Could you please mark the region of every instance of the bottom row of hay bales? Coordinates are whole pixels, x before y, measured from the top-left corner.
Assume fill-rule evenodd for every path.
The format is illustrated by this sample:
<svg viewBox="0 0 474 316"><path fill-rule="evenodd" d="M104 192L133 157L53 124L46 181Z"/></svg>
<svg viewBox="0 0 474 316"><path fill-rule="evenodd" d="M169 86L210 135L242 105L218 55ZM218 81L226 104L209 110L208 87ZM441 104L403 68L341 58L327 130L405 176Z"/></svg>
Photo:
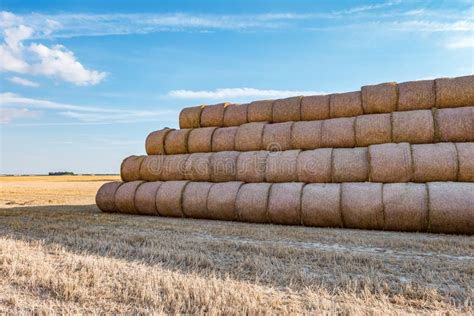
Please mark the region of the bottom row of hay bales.
<svg viewBox="0 0 474 316"><path fill-rule="evenodd" d="M405 231L420 231L474 234L474 183L458 182L404 183L344 183L306 184L297 182L285 183L254 183L232 182L215 183L205 182L175 181L153 182L134 181L130 182L112 182L104 184L97 193L96 202L99 208L105 212L181 217L295 225Z"/></svg>

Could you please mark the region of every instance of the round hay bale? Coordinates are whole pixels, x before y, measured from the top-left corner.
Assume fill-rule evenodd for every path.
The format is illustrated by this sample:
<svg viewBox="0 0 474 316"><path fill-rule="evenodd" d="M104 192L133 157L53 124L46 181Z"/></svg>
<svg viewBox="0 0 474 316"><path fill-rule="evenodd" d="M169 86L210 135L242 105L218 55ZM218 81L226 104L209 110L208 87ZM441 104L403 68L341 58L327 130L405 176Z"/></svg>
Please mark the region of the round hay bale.
<svg viewBox="0 0 474 316"><path fill-rule="evenodd" d="M177 180L186 180L186 172L185 165L186 167L186 162L190 155L186 154L181 154L179 155L172 155L164 156L163 165L160 175L160 179L164 181Z"/></svg>
<svg viewBox="0 0 474 316"><path fill-rule="evenodd" d="M202 128L192 129L189 134L187 148L189 153L208 152L212 152L212 137L217 128L215 127L208 127L206 128Z"/></svg>
<svg viewBox="0 0 474 316"><path fill-rule="evenodd" d="M237 219L236 205L236 201L239 189L243 183L233 181L235 182L214 183L210 189L207 200L207 212L208 218L212 219L221 220L225 220L232 221Z"/></svg>
<svg viewBox="0 0 474 316"><path fill-rule="evenodd" d="M188 156L184 167L185 173L185 179L192 181L210 181L211 177L211 171L210 160L212 153L195 153Z"/></svg>
<svg viewBox="0 0 474 316"><path fill-rule="evenodd" d="M430 231L439 233L474 234L474 183L452 183L436 182L434 183L428 183L429 197L429 215Z"/></svg>
<svg viewBox="0 0 474 316"><path fill-rule="evenodd" d="M469 75L471 76L466 76L454 78L444 78L436 79L436 107L438 108L457 107L470 106L474 105L474 75Z"/></svg>
<svg viewBox="0 0 474 316"><path fill-rule="evenodd" d="M421 80L419 81L411 81L398 84L399 95L397 111L405 111L423 109L430 109L435 106L436 97L434 80Z"/></svg>
<svg viewBox="0 0 474 316"><path fill-rule="evenodd" d="M183 201L182 199L183 211L185 217L194 218L209 218L209 215L207 207L207 200L210 189L213 184L208 182L190 182L185 188L183 194Z"/></svg>
<svg viewBox="0 0 474 316"><path fill-rule="evenodd" d="M436 110L435 119L436 120L437 132L440 140L444 142L453 141L457 142L474 141L474 106L469 107L452 109L444 109Z"/></svg>
<svg viewBox="0 0 474 316"><path fill-rule="evenodd" d="M361 91L356 91L352 92L331 94L330 99L330 118L344 117L348 117L357 116L363 114L361 95Z"/></svg>
<svg viewBox="0 0 474 316"><path fill-rule="evenodd" d="M301 120L306 121L322 120L330 118L330 95L315 95L313 96L306 96L302 97L301 104Z"/></svg>
<svg viewBox="0 0 474 316"><path fill-rule="evenodd" d="M240 153L237 160L236 180L250 183L255 182L264 182L265 180L266 161L268 153L267 151L252 151L248 152L244 152Z"/></svg>
<svg viewBox="0 0 474 316"><path fill-rule="evenodd" d="M311 184L305 185L303 189L301 206L302 222L305 226L324 227L342 227L343 225L340 207L341 185L337 184L323 183L325 184Z"/></svg>
<svg viewBox="0 0 474 316"><path fill-rule="evenodd" d="M369 146L368 151L369 151L370 171L370 181L374 182L389 183L400 182L402 183L411 181L412 171L412 161L410 144L406 143L401 143L397 144L391 143L383 144Z"/></svg>
<svg viewBox="0 0 474 316"><path fill-rule="evenodd" d="M240 151L252 151L261 150L263 147L263 143L262 141L263 137L263 133L266 123L254 122L256 123L250 123L244 124L238 127L235 138L235 150Z"/></svg>
<svg viewBox="0 0 474 316"><path fill-rule="evenodd" d="M102 185L99 189L97 193L95 198L96 204L101 211L106 212L117 212L117 208L115 204L115 196L117 189L121 186L122 182L115 181L113 182L109 182Z"/></svg>
<svg viewBox="0 0 474 316"><path fill-rule="evenodd" d="M183 217L182 204L183 193L185 188L189 182L187 181L165 181L167 182L162 182L160 186L156 195L156 207L157 211L160 216L177 217Z"/></svg>
<svg viewBox="0 0 474 316"><path fill-rule="evenodd" d="M247 117L248 108L248 104L230 104L230 105L226 107L224 114L224 126L239 126L248 122Z"/></svg>
<svg viewBox="0 0 474 316"><path fill-rule="evenodd" d="M433 143L435 134L433 116L431 110L416 110L414 111L396 112L392 113L392 132L393 142L408 142L413 144L424 143Z"/></svg>
<svg viewBox="0 0 474 316"><path fill-rule="evenodd" d="M227 105L227 103L219 103L221 104L212 105L204 107L201 113L201 118L200 123L201 127L212 127L214 126L219 127L223 126L224 122L224 116L225 108Z"/></svg>
<svg viewBox="0 0 474 316"><path fill-rule="evenodd" d="M228 151L232 151L236 148L234 147L235 139L238 127L226 127L222 128L217 128L212 136L212 152Z"/></svg>
<svg viewBox="0 0 474 316"><path fill-rule="evenodd" d="M158 215L156 204L156 200L157 192L162 182L145 182L138 187L136 191L134 200L135 202L135 207L138 214L149 215Z"/></svg>
<svg viewBox="0 0 474 316"><path fill-rule="evenodd" d="M267 212L271 223L277 224L296 225L301 224L301 197L304 184L294 182L296 183L279 183L271 185Z"/></svg>
<svg viewBox="0 0 474 316"><path fill-rule="evenodd" d="M362 104L363 110L365 114L382 113L388 113L393 112L397 110L398 98L398 90L397 85L394 81L389 83L385 83L374 85L370 85L362 87Z"/></svg>
<svg viewBox="0 0 474 316"><path fill-rule="evenodd" d="M188 107L181 110L179 117L179 123L180 129L184 129L197 128L201 127L200 123L202 110L206 106L204 105L199 105L201 106Z"/></svg>
<svg viewBox="0 0 474 316"><path fill-rule="evenodd" d="M284 123L266 124L264 128L262 141L264 150L272 151L278 151L287 150L291 148L291 133L293 122L286 122Z"/></svg>
<svg viewBox="0 0 474 316"><path fill-rule="evenodd" d="M298 96L299 97L293 97L282 99L275 100L273 106L273 110L272 121L276 123L282 122L295 121L301 121L301 116L300 105L302 97Z"/></svg>
<svg viewBox="0 0 474 316"><path fill-rule="evenodd" d="M122 181L127 182L138 180L140 179L140 168L145 158L145 156L137 156L133 155L128 157L124 159L121 165L120 172Z"/></svg>
<svg viewBox="0 0 474 316"><path fill-rule="evenodd" d="M219 182L236 181L237 160L240 152L233 151L228 152L221 152L213 153L210 158L211 182Z"/></svg>
<svg viewBox="0 0 474 316"><path fill-rule="evenodd" d="M148 156L144 157L142 164L140 166L139 173L139 177L135 180L153 181L157 181L162 180L162 173L165 167L165 159L169 156L159 155L152 156Z"/></svg>
<svg viewBox="0 0 474 316"><path fill-rule="evenodd" d="M262 100L258 101L255 101L250 103L248 107L248 112L247 114L248 122L272 122L273 104L274 100Z"/></svg>
<svg viewBox="0 0 474 316"><path fill-rule="evenodd" d="M300 150L287 150L289 151L274 152L270 152L267 157L267 161L265 175L266 181L271 183L278 182L288 182L297 181L297 160Z"/></svg>
<svg viewBox="0 0 474 316"><path fill-rule="evenodd" d="M474 182L474 143L456 143L455 145L457 150L459 166L458 175L458 181L469 182Z"/></svg>
<svg viewBox="0 0 474 316"><path fill-rule="evenodd" d="M188 137L191 129L183 129L179 130L175 130L171 131L166 135L165 142L165 152L167 155L176 154L182 154L187 153Z"/></svg>
<svg viewBox="0 0 474 316"><path fill-rule="evenodd" d="M331 182L331 169L332 153L333 149L329 148L322 148L320 149L305 151L300 152L297 159L297 177L299 182L310 183L324 183Z"/></svg>
<svg viewBox="0 0 474 316"><path fill-rule="evenodd" d="M382 229L384 226L384 219L382 199L382 184L378 183L344 183L342 186L341 201L342 215L344 227L364 229Z"/></svg>
<svg viewBox="0 0 474 316"><path fill-rule="evenodd" d="M322 146L331 148L332 147L354 147L356 143L355 140L355 116L350 118L336 118L322 121Z"/></svg>
<svg viewBox="0 0 474 316"><path fill-rule="evenodd" d="M164 155L165 153L165 147L164 142L167 134L173 130L175 129L165 128L160 130L151 133L147 136L145 144L146 152L149 155Z"/></svg>
<svg viewBox="0 0 474 316"><path fill-rule="evenodd" d="M322 125L322 121L304 121L300 122L295 122L291 129L291 149L313 149L320 148L322 144L321 145Z"/></svg>
<svg viewBox="0 0 474 316"><path fill-rule="evenodd" d="M138 188L145 181L133 181L131 182L126 182L121 185L117 190L115 196L115 204L119 213L136 214L137 212L135 205L135 194Z"/></svg>
<svg viewBox="0 0 474 316"><path fill-rule="evenodd" d="M369 176L369 172L368 149L364 147L359 147L357 148L336 148L333 150L332 167L332 182L338 183L345 182L361 182L368 181Z"/></svg>
<svg viewBox="0 0 474 316"><path fill-rule="evenodd" d="M387 143L391 142L392 133L391 114L371 114L367 115L363 115L356 117L355 124L355 128L356 142L357 146L365 147L370 145L377 144Z"/></svg>
<svg viewBox="0 0 474 316"><path fill-rule="evenodd" d="M270 183L249 183L247 184L243 184L238 192L236 200L236 209L239 221L258 223L268 223L269 219L267 213L268 198L271 185Z"/></svg>
<svg viewBox="0 0 474 316"><path fill-rule="evenodd" d="M428 198L427 189L425 184L406 183L393 183L383 185L383 194L384 216L385 221L384 226L384 230L404 231L426 231L428 227Z"/></svg>
<svg viewBox="0 0 474 316"><path fill-rule="evenodd" d="M412 145L413 172L412 181L417 182L444 181L456 181L457 177L458 164L456 146L452 143L439 143L436 144Z"/></svg>

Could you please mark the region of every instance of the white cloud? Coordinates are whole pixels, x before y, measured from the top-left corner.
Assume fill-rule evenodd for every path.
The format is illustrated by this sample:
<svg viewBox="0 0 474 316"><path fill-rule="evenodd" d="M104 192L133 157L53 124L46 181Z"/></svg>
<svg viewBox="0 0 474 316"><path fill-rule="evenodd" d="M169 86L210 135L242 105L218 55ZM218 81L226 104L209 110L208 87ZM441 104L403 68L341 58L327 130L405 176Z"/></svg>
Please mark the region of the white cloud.
<svg viewBox="0 0 474 316"><path fill-rule="evenodd" d="M207 90L200 90L196 91L190 90L173 90L168 92L167 96L170 97L180 99L221 99L244 98L281 98L293 96L306 95L324 94L323 92L311 91L283 90L263 90L252 88L223 88L225 89Z"/></svg>
<svg viewBox="0 0 474 316"><path fill-rule="evenodd" d="M16 76L8 78L9 81L17 84L29 87L39 87L39 84L35 82L29 80Z"/></svg>
<svg viewBox="0 0 474 316"><path fill-rule="evenodd" d="M459 37L458 37L448 41L445 46L450 49L459 49L470 48L474 48L474 34L469 35L471 36Z"/></svg>
<svg viewBox="0 0 474 316"><path fill-rule="evenodd" d="M3 124L9 123L14 120L17 119L26 119L35 118L39 116L41 112L36 111L32 111L28 109L24 108L19 109L15 108L5 108L1 107L0 110L0 123Z"/></svg>

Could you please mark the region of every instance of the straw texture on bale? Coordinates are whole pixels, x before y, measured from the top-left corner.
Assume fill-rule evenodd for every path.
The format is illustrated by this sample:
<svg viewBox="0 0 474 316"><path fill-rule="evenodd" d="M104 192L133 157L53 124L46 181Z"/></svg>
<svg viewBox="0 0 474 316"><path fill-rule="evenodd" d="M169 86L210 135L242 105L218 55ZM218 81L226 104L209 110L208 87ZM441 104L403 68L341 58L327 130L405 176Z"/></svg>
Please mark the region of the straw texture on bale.
<svg viewBox="0 0 474 316"><path fill-rule="evenodd" d="M210 189L207 200L207 209L209 218L213 219L222 220L226 220L231 221L237 219L236 205L237 195L242 182L237 182L214 183Z"/></svg>
<svg viewBox="0 0 474 316"><path fill-rule="evenodd" d="M151 215L158 215L156 207L156 200L157 192L162 182L144 182L137 188L134 199L135 203L135 207L138 214Z"/></svg>
<svg viewBox="0 0 474 316"><path fill-rule="evenodd" d="M236 210L240 221L256 223L266 223L270 221L267 214L268 198L271 185L270 183L248 183L242 185L239 190L236 201Z"/></svg>
<svg viewBox="0 0 474 316"><path fill-rule="evenodd" d="M167 134L173 130L169 128L165 128L151 133L147 136L145 143L145 148L148 155L162 155L166 153L165 150L165 139Z"/></svg>
<svg viewBox="0 0 474 316"><path fill-rule="evenodd" d="M132 181L139 180L140 176L140 168L145 158L145 156L131 156L124 159L121 165L120 172L122 181L127 182Z"/></svg>
<svg viewBox="0 0 474 316"><path fill-rule="evenodd" d="M187 181L166 181L161 184L158 190L156 197L156 205L157 211L161 216L176 217L183 217L182 204L182 200L184 189L189 182Z"/></svg>
<svg viewBox="0 0 474 316"><path fill-rule="evenodd" d="M195 218L209 218L207 207L207 200L210 189L213 184L208 182L189 182L185 188L183 194L183 212L186 217Z"/></svg>
<svg viewBox="0 0 474 316"><path fill-rule="evenodd" d="M454 78L444 78L436 79L436 107L440 108L451 107L457 107L470 106L474 105L474 74L469 76L460 77Z"/></svg>
<svg viewBox="0 0 474 316"><path fill-rule="evenodd" d="M250 103L248 107L248 112L247 114L248 122L270 122L272 121L273 113L273 100L261 100L259 101L255 101Z"/></svg>
<svg viewBox="0 0 474 316"><path fill-rule="evenodd" d="M321 146L322 121L302 121L293 123L291 130L291 148L296 149L315 149L321 147Z"/></svg>
<svg viewBox="0 0 474 316"><path fill-rule="evenodd" d="M353 91L355 92L338 93L330 95L330 118L345 117L350 117L359 115L363 114L361 95L361 91Z"/></svg>
<svg viewBox="0 0 474 316"><path fill-rule="evenodd" d="M267 151L253 151L249 152L243 152L238 155L237 161L236 180L250 183L255 182L264 182L265 180L266 161L268 153Z"/></svg>
<svg viewBox="0 0 474 316"><path fill-rule="evenodd" d="M367 145L386 143L391 141L392 132L391 123L391 114L370 114L366 115L362 115L357 117L355 123L356 146L367 146Z"/></svg>
<svg viewBox="0 0 474 316"><path fill-rule="evenodd" d="M369 176L369 169L368 152L367 148L359 147L357 148L339 148L333 149L332 158L332 182L338 183L345 182L360 182L367 181Z"/></svg>
<svg viewBox="0 0 474 316"><path fill-rule="evenodd" d="M439 139L444 142L449 141L463 142L464 141L474 141L474 106L467 107L452 109L443 109L437 110L435 116Z"/></svg>
<svg viewBox="0 0 474 316"><path fill-rule="evenodd" d="M298 181L306 183L324 183L331 182L331 169L332 153L333 149L329 148L322 148L320 149L305 151L300 152L297 159L297 173Z"/></svg>
<svg viewBox="0 0 474 316"><path fill-rule="evenodd" d="M167 155L174 154L182 154L187 153L188 137L191 129L183 129L179 130L175 130L171 131L166 135L165 142L165 151Z"/></svg>
<svg viewBox="0 0 474 316"><path fill-rule="evenodd" d="M323 121L322 126L322 145L325 147L355 147L355 117L350 118L336 118Z"/></svg>
<svg viewBox="0 0 474 316"><path fill-rule="evenodd" d="M374 85L363 86L361 90L362 92L362 104L364 113L368 114L379 113L388 113L393 112L397 110L398 98L398 93L397 84L393 82L385 83Z"/></svg>
<svg viewBox="0 0 474 316"><path fill-rule="evenodd" d="M165 158L173 156L156 155L151 156L145 156L142 163L141 163L138 175L140 180L149 181L157 181L162 179L162 173L165 166Z"/></svg>
<svg viewBox="0 0 474 316"><path fill-rule="evenodd" d="M444 181L456 181L457 177L458 164L456 146L452 143L440 143L436 144L430 144L412 145L413 172L412 181L417 182Z"/></svg>
<svg viewBox="0 0 474 316"><path fill-rule="evenodd" d="M401 182L401 183L410 181L412 174L412 166L411 149L409 143L401 143L397 144L391 143L383 144L369 146L370 174L370 181L375 182L388 183Z"/></svg>
<svg viewBox="0 0 474 316"><path fill-rule="evenodd" d="M211 171L210 160L212 153L195 153L188 156L185 165L185 176L186 180L197 181L210 181Z"/></svg>
<svg viewBox="0 0 474 316"><path fill-rule="evenodd" d="M422 143L431 143L434 141L435 133L433 117L431 110L413 110L415 111L396 112L392 113L392 132L393 142L408 142L413 144Z"/></svg>
<svg viewBox="0 0 474 316"><path fill-rule="evenodd" d="M428 184L429 196L429 203L430 231L442 233L455 233L474 234L474 183L456 183L436 182Z"/></svg>
<svg viewBox="0 0 474 316"><path fill-rule="evenodd" d="M295 121L301 121L301 112L300 103L302 97L292 97L288 98L275 100L273 106L273 110L272 121L276 123L282 122Z"/></svg>
<svg viewBox="0 0 474 316"><path fill-rule="evenodd" d="M235 149L234 145L235 141L236 134L239 127L226 127L224 128L217 128L213 134L212 139L212 151L214 152L227 151L231 151Z"/></svg>
<svg viewBox="0 0 474 316"><path fill-rule="evenodd" d="M384 230L405 231L426 231L428 227L428 196L427 189L425 184L407 183L392 183L383 185L384 222Z"/></svg>
<svg viewBox="0 0 474 316"><path fill-rule="evenodd" d="M123 213L129 214L133 214L137 213L134 200L135 198L135 194L139 186L145 182L141 181L133 181L129 182L124 182L117 190L115 194L115 203L118 212Z"/></svg>
<svg viewBox="0 0 474 316"><path fill-rule="evenodd" d="M259 122L250 123L244 124L238 127L235 138L235 150L240 151L250 151L261 150L262 148L263 131L266 124Z"/></svg>
<svg viewBox="0 0 474 316"><path fill-rule="evenodd" d="M344 183L342 186L341 200L342 216L345 227L364 229L382 229L384 225L384 219L382 199L382 184L378 183Z"/></svg>
<svg viewBox="0 0 474 316"><path fill-rule="evenodd" d="M218 127L223 126L224 122L224 116L225 108L227 104L225 103L219 103L221 104L212 105L204 107L201 113L201 118L200 123L201 127L210 127L214 126Z"/></svg>
<svg viewBox="0 0 474 316"><path fill-rule="evenodd" d="M237 159L240 152L232 151L228 152L221 152L213 153L210 158L211 181L214 182L236 181Z"/></svg>
<svg viewBox="0 0 474 316"><path fill-rule="evenodd" d="M206 152L212 152L212 137L217 127L207 127L203 128L192 129L189 134L188 139L188 144L187 148L189 153Z"/></svg>
<svg viewBox="0 0 474 316"><path fill-rule="evenodd" d="M198 128L202 126L200 125L202 109L206 106L202 105L201 106L189 107L182 109L179 116L179 124L181 129L183 129Z"/></svg>
<svg viewBox="0 0 474 316"><path fill-rule="evenodd" d="M224 114L224 126L239 126L248 122L247 117L248 108L248 104L231 104L226 107Z"/></svg>
<svg viewBox="0 0 474 316"><path fill-rule="evenodd" d="M341 185L339 184L332 184L327 183L323 184L309 184L304 186L302 195L301 208L302 223L307 226L324 227L342 227L343 225L340 207Z"/></svg>
<svg viewBox="0 0 474 316"><path fill-rule="evenodd" d="M274 183L275 182L288 182L297 181L297 160L300 150L287 150L289 151L274 152L270 152L267 157L266 172L266 181Z"/></svg>
<svg viewBox="0 0 474 316"><path fill-rule="evenodd" d="M104 212L116 212L117 208L115 204L115 196L117 189L121 186L122 182L115 181L113 182L109 182L102 185L99 189L96 195L95 201L99 209Z"/></svg>
<svg viewBox="0 0 474 316"><path fill-rule="evenodd" d="M399 93L398 106L397 111L405 111L423 109L429 109L435 107L436 96L435 89L435 85L434 80L422 80L418 81L414 81L406 82L398 84Z"/></svg>
<svg viewBox="0 0 474 316"><path fill-rule="evenodd" d="M283 122L285 123L266 124L264 128L262 141L263 149L270 151L278 151L287 150L291 148L291 133L293 122Z"/></svg>
<svg viewBox="0 0 474 316"><path fill-rule="evenodd" d="M272 185L270 191L267 211L271 222L277 224L281 224L296 225L301 224L301 219L300 215L301 211L301 197L303 186L304 184L295 182L293 183L277 183Z"/></svg>
<svg viewBox="0 0 474 316"><path fill-rule="evenodd" d="M301 120L306 121L322 120L330 118L330 95L315 95L313 96L306 96L302 97L301 102Z"/></svg>
<svg viewBox="0 0 474 316"><path fill-rule="evenodd" d="M470 182L474 182L474 143L457 143L455 144L457 151L459 164L458 177L457 181Z"/></svg>
<svg viewBox="0 0 474 316"><path fill-rule="evenodd" d="M186 154L181 154L179 155L172 155L164 156L163 165L161 169L160 179L164 181L175 180L186 180L186 172L185 165L186 167L186 162L190 155Z"/></svg>

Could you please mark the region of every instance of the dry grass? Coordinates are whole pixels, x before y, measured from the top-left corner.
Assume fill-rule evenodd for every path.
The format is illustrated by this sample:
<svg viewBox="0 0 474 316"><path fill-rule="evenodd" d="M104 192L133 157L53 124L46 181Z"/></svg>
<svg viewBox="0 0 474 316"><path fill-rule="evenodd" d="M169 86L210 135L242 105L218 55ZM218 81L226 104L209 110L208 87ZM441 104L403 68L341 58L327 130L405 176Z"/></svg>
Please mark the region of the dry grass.
<svg viewBox="0 0 474 316"><path fill-rule="evenodd" d="M49 177L28 181L24 178L1 178L0 241L0 312L91 313L109 312L140 313L281 314L297 313L387 314L426 313L472 314L474 251L473 237L463 236L327 229L122 215L100 213L93 203L95 190L107 179L71 177ZM30 201L31 206L17 206L23 201ZM6 199L14 203L5 206Z"/></svg>

